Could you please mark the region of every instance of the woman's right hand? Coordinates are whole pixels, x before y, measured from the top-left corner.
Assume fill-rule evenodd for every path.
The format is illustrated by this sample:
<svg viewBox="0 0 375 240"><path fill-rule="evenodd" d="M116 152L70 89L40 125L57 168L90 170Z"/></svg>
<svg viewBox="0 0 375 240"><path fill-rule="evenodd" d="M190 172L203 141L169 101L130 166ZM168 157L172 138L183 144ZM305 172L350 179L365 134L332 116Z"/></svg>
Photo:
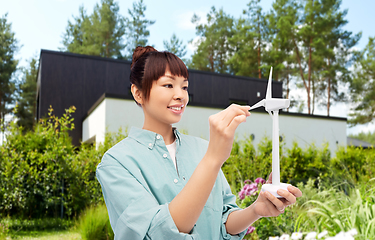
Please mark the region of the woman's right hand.
<svg viewBox="0 0 375 240"><path fill-rule="evenodd" d="M229 158L231 151L234 138L235 131L239 124L246 121L246 119L250 114L249 110L251 106L240 106L232 103L229 107L222 111L209 117L210 135L209 144L207 152L208 155L217 161L220 166Z"/></svg>

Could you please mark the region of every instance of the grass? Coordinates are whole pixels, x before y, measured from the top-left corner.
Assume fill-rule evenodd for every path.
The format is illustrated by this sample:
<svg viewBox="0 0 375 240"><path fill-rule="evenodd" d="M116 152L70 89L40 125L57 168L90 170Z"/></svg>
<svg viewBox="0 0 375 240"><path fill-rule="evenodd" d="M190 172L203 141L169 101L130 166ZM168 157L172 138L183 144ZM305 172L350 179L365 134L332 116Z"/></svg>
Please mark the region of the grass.
<svg viewBox="0 0 375 240"><path fill-rule="evenodd" d="M64 230L60 231L51 231L47 230L49 231L26 231L12 232L10 237L6 239L13 240L82 240L81 234L75 231Z"/></svg>

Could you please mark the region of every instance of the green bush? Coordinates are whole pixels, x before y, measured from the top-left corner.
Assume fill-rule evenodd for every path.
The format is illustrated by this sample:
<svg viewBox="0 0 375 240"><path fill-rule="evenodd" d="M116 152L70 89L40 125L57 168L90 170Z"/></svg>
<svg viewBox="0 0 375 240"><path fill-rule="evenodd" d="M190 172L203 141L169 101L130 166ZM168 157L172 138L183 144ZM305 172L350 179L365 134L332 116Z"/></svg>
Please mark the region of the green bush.
<svg viewBox="0 0 375 240"><path fill-rule="evenodd" d="M68 132L74 128L73 119L71 115L76 110L71 106L61 118L54 116L50 107L49 118L44 120L37 124L34 130L23 133L22 128L12 123L5 145L0 146L0 216L7 216L25 219L55 218L61 216L61 211L63 207L64 217L71 217L78 216L81 211L91 204L103 202L100 185L95 177L95 170L105 151L126 136L122 131L116 134L107 134L104 143L98 146L92 145L81 145L79 149L72 145Z"/></svg>
<svg viewBox="0 0 375 240"><path fill-rule="evenodd" d="M5 223L0 222L0 240L6 240L9 233L9 226Z"/></svg>
<svg viewBox="0 0 375 240"><path fill-rule="evenodd" d="M105 240L114 239L114 234L110 225L107 209L104 204L98 204L100 205L90 207L85 210L81 216L79 222L78 228L80 232L83 239L86 240Z"/></svg>

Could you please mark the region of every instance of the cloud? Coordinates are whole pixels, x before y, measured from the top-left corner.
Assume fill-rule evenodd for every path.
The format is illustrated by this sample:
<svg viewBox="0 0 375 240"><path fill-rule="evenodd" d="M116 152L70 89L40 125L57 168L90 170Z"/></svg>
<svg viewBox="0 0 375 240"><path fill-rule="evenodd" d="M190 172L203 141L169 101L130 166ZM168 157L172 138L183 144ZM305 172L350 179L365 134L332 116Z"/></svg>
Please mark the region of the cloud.
<svg viewBox="0 0 375 240"><path fill-rule="evenodd" d="M196 10L198 11L189 11L181 13L176 15L176 24L179 29L188 30L195 30L195 26L197 26L191 22L193 15L195 14L200 17L200 20L198 24L203 24L207 23L206 16L208 11Z"/></svg>

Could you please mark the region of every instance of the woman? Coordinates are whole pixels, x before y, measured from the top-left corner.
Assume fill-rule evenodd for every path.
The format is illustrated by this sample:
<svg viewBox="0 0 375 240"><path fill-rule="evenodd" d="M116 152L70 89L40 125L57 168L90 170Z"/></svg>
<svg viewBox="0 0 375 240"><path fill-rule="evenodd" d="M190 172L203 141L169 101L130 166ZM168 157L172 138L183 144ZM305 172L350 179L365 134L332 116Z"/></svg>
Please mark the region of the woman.
<svg viewBox="0 0 375 240"><path fill-rule="evenodd" d="M149 47L138 47L134 50L130 77L132 94L137 104L141 106L144 113L144 124L142 129L131 128L129 136L106 152L97 168L97 177L101 185L111 224L115 234L115 239L208 239L242 239L248 226L261 217L270 216L277 216L283 212L285 207L295 202L302 194L298 188L290 186L287 191L281 190L277 193L285 199L278 199L267 192L259 194L258 199L246 209L239 209L235 202L236 198L231 192L228 184L220 168L230 155L235 131L238 125L246 120L249 115L249 106L233 105L209 118L210 132L210 141L181 134L172 125L180 120L188 101L188 72L183 62L174 54L167 52L159 52Z"/></svg>

